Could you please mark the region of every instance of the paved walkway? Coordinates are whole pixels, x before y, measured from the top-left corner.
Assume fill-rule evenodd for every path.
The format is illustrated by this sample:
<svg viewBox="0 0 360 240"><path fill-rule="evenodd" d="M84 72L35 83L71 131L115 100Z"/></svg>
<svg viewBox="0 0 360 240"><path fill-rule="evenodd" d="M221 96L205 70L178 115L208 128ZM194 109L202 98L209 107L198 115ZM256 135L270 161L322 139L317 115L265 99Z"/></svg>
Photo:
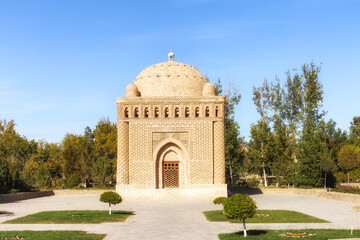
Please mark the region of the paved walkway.
<svg viewBox="0 0 360 240"><path fill-rule="evenodd" d="M218 239L216 234L234 232L242 230L242 225L223 222L207 222L201 211L220 209L220 207L213 205L211 200L139 200L135 201L125 201L112 209L133 210L136 214L128 219L126 223L79 224L0 224L0 231L9 230L81 230L91 232L108 234L106 239L154 239L158 240L165 239ZM251 196L257 201L259 209L283 209L294 210L308 214L330 221L332 223L310 224L248 224L248 229L291 229L314 228L340 228L349 229L351 225L351 207L356 204L295 194L272 193ZM108 210L106 204L99 202L99 196L93 195L57 195L48 197L27 200L4 204L0 204L0 209L15 213L11 216L0 216L0 222L41 211L60 210ZM360 215L355 216L356 228L360 230Z"/></svg>

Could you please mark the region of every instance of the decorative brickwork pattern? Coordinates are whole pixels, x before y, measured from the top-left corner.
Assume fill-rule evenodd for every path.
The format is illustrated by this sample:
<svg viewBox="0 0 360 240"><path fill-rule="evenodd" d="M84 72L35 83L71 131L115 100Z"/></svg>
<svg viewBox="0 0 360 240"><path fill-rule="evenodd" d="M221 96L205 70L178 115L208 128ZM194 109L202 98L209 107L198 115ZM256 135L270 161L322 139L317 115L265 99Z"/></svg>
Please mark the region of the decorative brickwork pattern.
<svg viewBox="0 0 360 240"><path fill-rule="evenodd" d="M172 62L152 66L143 71L136 79L133 84L129 84L126 90L126 97L117 98L118 136L118 148L117 189L122 195L133 196L139 194L151 195L163 192L177 190L189 196L196 194L211 196L226 196L225 171L224 126L224 104L225 98L221 96L216 96L212 93L213 87L195 68L188 65ZM206 85L209 89L202 89ZM172 163L176 164L173 169Z"/></svg>
<svg viewBox="0 0 360 240"><path fill-rule="evenodd" d="M217 184L225 184L225 154L224 133L224 122L222 121L216 121L218 122L214 122L214 183Z"/></svg>
<svg viewBox="0 0 360 240"><path fill-rule="evenodd" d="M190 179L191 179L190 183L193 184L210 184L214 181L213 180L212 176L213 166L211 161L194 161L190 162Z"/></svg>
<svg viewBox="0 0 360 240"><path fill-rule="evenodd" d="M126 122L119 122L118 125L118 133L117 150L118 148L117 157L117 184L129 184L129 124Z"/></svg>

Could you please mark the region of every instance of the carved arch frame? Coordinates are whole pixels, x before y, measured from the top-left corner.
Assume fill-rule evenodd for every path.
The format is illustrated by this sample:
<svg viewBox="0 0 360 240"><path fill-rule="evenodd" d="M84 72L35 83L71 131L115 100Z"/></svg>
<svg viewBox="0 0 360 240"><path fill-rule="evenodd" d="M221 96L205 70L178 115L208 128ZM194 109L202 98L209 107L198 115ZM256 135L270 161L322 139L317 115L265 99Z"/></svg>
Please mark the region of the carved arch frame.
<svg viewBox="0 0 360 240"><path fill-rule="evenodd" d="M163 165L164 157L168 152L173 151L178 155L179 163L179 188L183 188L187 185L189 177L189 154L185 145L180 141L174 138L169 138L160 142L155 149L153 154L154 174L155 178L154 179L155 189L163 189L162 169Z"/></svg>

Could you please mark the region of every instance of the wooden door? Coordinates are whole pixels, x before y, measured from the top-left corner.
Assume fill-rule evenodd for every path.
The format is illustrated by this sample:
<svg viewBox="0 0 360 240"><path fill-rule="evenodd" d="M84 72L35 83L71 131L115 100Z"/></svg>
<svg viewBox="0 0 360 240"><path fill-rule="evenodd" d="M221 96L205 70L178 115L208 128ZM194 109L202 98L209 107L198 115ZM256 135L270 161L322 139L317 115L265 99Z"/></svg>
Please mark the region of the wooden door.
<svg viewBox="0 0 360 240"><path fill-rule="evenodd" d="M163 187L166 188L178 188L179 186L179 162L169 161L164 161L163 164Z"/></svg>

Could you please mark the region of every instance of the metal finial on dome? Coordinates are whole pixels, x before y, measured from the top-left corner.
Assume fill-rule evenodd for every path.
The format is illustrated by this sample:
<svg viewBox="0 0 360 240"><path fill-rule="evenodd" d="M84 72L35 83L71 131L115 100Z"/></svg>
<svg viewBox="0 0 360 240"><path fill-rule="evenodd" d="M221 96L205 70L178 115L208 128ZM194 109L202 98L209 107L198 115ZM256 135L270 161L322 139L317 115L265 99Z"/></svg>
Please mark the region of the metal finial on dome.
<svg viewBox="0 0 360 240"><path fill-rule="evenodd" d="M170 52L168 55L168 59L169 63L171 60L173 63L175 55L172 51L171 49Z"/></svg>

